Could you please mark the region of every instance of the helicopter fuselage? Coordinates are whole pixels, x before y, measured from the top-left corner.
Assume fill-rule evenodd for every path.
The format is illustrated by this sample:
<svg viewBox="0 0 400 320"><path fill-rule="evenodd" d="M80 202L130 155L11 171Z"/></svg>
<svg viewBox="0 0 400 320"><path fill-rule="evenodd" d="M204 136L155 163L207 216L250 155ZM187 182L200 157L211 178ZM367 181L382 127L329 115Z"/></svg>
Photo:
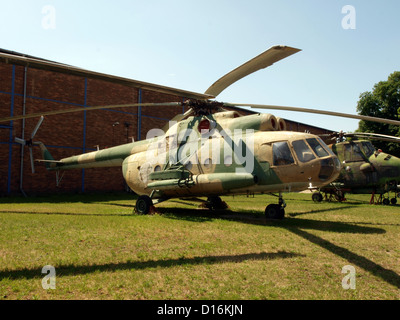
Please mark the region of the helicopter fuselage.
<svg viewBox="0 0 400 320"><path fill-rule="evenodd" d="M340 168L339 160L320 138L312 134L286 131L279 131L281 120L269 114L258 114L247 116L240 116L234 112L221 112L206 116L193 116L176 123L172 123L165 134L161 129L149 132L148 139L107 149L92 152L56 161L48 158L48 170L61 170L100 167L121 166L124 179L129 187L138 195L150 195L154 198L178 197L192 195L202 196L244 193L263 193L301 191L311 187L320 187L333 181L338 177ZM46 160L46 150L42 149L43 154Z"/></svg>
<svg viewBox="0 0 400 320"><path fill-rule="evenodd" d="M182 170L190 171L190 176L181 178L178 174L169 178L165 173L166 179L152 180L153 172L162 172L165 165L168 161L168 151L150 158L147 151L134 154L125 159L123 163L123 172L125 179L132 190L139 194L149 194L154 190L158 190L157 195L164 196L215 195L242 193L263 193L306 190L311 184L316 187L322 186L336 179L339 173L340 165L336 157L321 146L322 154L317 154L308 146L307 139L313 143L320 143L315 135L283 131L269 132L258 131L253 134L253 147L249 147L248 136L242 146L236 144L232 147L229 142L241 140L233 135L228 143L226 137L220 136L209 138L201 145L201 141L196 141L195 152L182 161ZM179 154L180 150L173 150L173 154ZM190 147L186 145L188 151Z"/></svg>
<svg viewBox="0 0 400 320"><path fill-rule="evenodd" d="M347 141L339 143L333 146L333 149L339 158L342 164L342 168L337 182L342 185L342 189L352 193L358 193L362 194L369 193L383 193L392 190L397 189L397 185L400 181L400 159L391 155L375 149L371 142L367 140L360 140L358 141Z"/></svg>

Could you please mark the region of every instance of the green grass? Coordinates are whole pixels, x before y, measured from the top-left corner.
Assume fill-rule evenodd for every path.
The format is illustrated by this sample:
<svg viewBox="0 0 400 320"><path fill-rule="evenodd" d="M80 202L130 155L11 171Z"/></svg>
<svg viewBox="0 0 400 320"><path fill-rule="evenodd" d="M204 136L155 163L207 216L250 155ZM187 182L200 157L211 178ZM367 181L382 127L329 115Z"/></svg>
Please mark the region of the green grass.
<svg viewBox="0 0 400 320"><path fill-rule="evenodd" d="M277 198L267 195L223 197L231 208L226 212L214 212L198 209L198 201L174 199L157 205L157 214L145 216L131 214L135 201L132 195L85 195L26 198L0 198L0 299L240 299L400 299L400 206L386 206L368 205L369 195L350 196L346 203L313 203L309 194L284 194L287 205L285 220L273 221L264 219L263 210L268 203L277 203ZM45 264L56 267L56 290L43 290L41 269ZM343 290L342 285L342 267L352 265L356 270L356 290Z"/></svg>

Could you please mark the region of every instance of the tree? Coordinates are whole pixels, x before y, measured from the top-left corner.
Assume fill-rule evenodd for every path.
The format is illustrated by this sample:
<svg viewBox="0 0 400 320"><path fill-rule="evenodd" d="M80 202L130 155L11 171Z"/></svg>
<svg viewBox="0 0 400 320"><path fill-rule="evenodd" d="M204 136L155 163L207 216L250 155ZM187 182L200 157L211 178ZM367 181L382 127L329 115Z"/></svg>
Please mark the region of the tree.
<svg viewBox="0 0 400 320"><path fill-rule="evenodd" d="M368 91L361 94L357 107L357 111L360 115L364 115L377 117L396 120L400 120L400 72L396 71L389 76L387 81L382 81L374 85L373 92ZM398 126L366 121L360 121L359 124L358 132L362 132L377 133L400 137L400 127ZM374 141L374 145L378 148L384 151L395 156L400 156L400 145L397 143L377 141Z"/></svg>

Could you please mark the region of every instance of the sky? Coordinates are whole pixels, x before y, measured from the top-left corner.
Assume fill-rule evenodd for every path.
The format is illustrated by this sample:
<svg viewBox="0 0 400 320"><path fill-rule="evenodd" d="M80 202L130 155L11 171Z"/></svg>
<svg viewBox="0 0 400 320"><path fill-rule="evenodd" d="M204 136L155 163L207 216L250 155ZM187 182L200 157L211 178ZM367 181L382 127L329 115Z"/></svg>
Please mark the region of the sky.
<svg viewBox="0 0 400 320"><path fill-rule="evenodd" d="M0 0L0 48L11 50L72 65L90 70L200 93L204 93L211 84L228 72L275 45L287 45L303 50L271 66L252 74L230 86L217 97L218 102L268 104L318 109L356 114L356 108L361 92L372 91L375 83L386 80L393 71L400 71L400 1L396 0L278 0L145 0L78 0L22 0L8 1ZM358 129L358 120L302 113L277 111L261 111L272 113L277 116L332 130L349 132Z"/></svg>

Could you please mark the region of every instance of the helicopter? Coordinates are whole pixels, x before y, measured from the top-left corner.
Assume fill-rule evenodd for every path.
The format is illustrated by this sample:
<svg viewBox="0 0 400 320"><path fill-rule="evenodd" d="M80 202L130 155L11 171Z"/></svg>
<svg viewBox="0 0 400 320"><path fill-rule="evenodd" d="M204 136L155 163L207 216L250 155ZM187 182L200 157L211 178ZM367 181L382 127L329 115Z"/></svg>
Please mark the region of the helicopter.
<svg viewBox="0 0 400 320"><path fill-rule="evenodd" d="M324 114L400 125L398 121L310 109L254 104L236 104L213 101L223 90L240 79L302 50L286 46L274 46L220 78L204 94L205 99L190 99L184 102L127 104L123 105L87 107L2 118L0 122L6 121L40 117L39 121L28 140L15 138L16 142L29 147L33 164L32 145L40 146L42 159L36 161L43 162L48 170L55 171L57 176L65 170L106 167L121 167L123 176L127 184L138 196L135 207L138 214L149 214L155 205L172 198L192 197L197 196L207 197L207 204L210 209L217 209L221 207L220 195L265 193L278 195L278 203L268 205L265 210L265 214L268 219L280 219L284 217L286 204L281 193L300 191L309 188L320 188L336 180L340 174L341 165L338 158L320 137L312 134L286 131L286 125L284 120L271 114L255 114L243 116L229 108L244 106L261 109L275 109ZM33 140L45 116L50 115L110 108L145 106L159 107L182 106L189 109L183 114L179 114L170 121L168 128L151 130L146 139L122 145L56 160L51 155L44 143ZM44 63L56 70L72 67L49 62L34 61L35 66Z"/></svg>
<svg viewBox="0 0 400 320"><path fill-rule="evenodd" d="M370 204L396 205L397 201L396 196L399 190L400 174L400 159L375 148L370 140L378 140L392 142L400 142L400 138L381 134L363 133L348 133L338 132L333 135L332 139L336 139L336 143L329 145L332 150L338 157L342 164L342 168L338 179L328 185L321 188L312 194L312 199L316 202L320 202L324 199L328 201L335 200L341 202L346 200L345 193L360 194L371 194ZM390 192L392 192L396 195L390 199Z"/></svg>

